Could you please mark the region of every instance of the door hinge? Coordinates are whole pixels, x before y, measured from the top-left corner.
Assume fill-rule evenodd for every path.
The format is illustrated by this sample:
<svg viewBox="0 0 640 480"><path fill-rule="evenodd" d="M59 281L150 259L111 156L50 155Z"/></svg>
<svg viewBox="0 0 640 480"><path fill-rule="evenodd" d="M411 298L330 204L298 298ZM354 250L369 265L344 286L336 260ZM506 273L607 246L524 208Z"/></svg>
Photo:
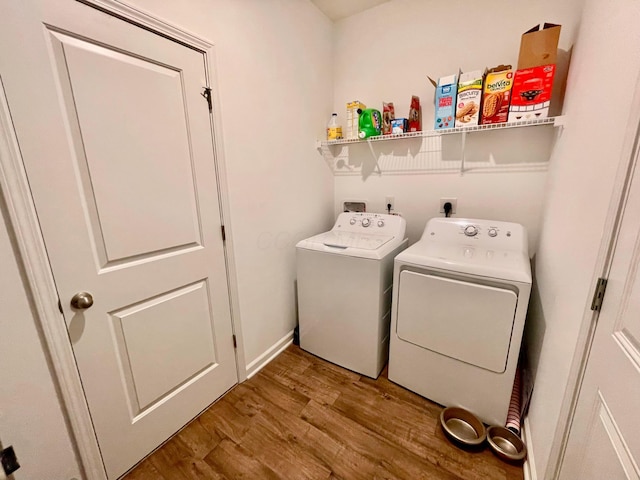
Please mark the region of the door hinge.
<svg viewBox="0 0 640 480"><path fill-rule="evenodd" d="M234 335L233 333L232 337L234 349L237 349L237 341L235 333Z"/></svg>
<svg viewBox="0 0 640 480"><path fill-rule="evenodd" d="M203 87L205 91L200 94L207 100L209 112L211 113L212 111L212 89L209 87Z"/></svg>
<svg viewBox="0 0 640 480"><path fill-rule="evenodd" d="M223 225L221 225L221 230L222 240L225 241L226 241L226 235L225 226Z"/></svg>
<svg viewBox="0 0 640 480"><path fill-rule="evenodd" d="M63 312L63 308L61 302L60 298L59 300L58 298L58 307L61 314L65 313Z"/></svg>
<svg viewBox="0 0 640 480"><path fill-rule="evenodd" d="M591 310L596 311L600 311L603 303L603 298L605 294L607 283L607 279L601 277L598 280L596 285L592 302L591 306Z"/></svg>

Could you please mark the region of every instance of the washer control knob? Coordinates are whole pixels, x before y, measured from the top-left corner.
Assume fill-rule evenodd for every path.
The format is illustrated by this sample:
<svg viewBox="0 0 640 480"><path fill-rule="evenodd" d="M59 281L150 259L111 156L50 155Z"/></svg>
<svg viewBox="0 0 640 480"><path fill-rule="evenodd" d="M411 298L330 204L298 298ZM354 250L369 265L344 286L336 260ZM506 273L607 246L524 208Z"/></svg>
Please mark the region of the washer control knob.
<svg viewBox="0 0 640 480"><path fill-rule="evenodd" d="M383 227L385 224L383 220L379 220L377 224L379 228L380 227Z"/></svg>
<svg viewBox="0 0 640 480"><path fill-rule="evenodd" d="M496 237L498 233L497 234L497 230L493 228L488 230L488 235L491 237Z"/></svg>
<svg viewBox="0 0 640 480"><path fill-rule="evenodd" d="M366 228L367 227L370 225L371 221L369 218L363 218L362 222L362 226Z"/></svg>
<svg viewBox="0 0 640 480"><path fill-rule="evenodd" d="M355 225L356 224L356 220L355 218L351 218L349 223L352 225Z"/></svg>
<svg viewBox="0 0 640 480"><path fill-rule="evenodd" d="M464 230L464 234L471 237L477 235L478 231L477 227L473 225L468 225Z"/></svg>

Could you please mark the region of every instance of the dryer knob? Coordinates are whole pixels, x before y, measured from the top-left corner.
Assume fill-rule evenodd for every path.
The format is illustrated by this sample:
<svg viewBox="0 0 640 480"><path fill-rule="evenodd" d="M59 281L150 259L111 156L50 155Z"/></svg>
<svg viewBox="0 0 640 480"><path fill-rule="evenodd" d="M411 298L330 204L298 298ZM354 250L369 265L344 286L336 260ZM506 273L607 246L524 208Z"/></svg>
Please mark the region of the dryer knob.
<svg viewBox="0 0 640 480"><path fill-rule="evenodd" d="M349 223L352 225L355 225L356 224L356 220L355 218L351 218Z"/></svg>
<svg viewBox="0 0 640 480"><path fill-rule="evenodd" d="M364 227L368 227L370 225L371 221L369 218L364 218L362 221L362 226Z"/></svg>
<svg viewBox="0 0 640 480"><path fill-rule="evenodd" d="M377 224L379 228L380 227L383 227L385 224L383 220L379 220Z"/></svg>
<svg viewBox="0 0 640 480"><path fill-rule="evenodd" d="M471 237L477 235L478 231L477 227L473 225L468 225L470 226L465 227L464 232L465 235Z"/></svg>
<svg viewBox="0 0 640 480"><path fill-rule="evenodd" d="M488 234L491 237L496 237L497 235L497 230L495 229L489 229Z"/></svg>

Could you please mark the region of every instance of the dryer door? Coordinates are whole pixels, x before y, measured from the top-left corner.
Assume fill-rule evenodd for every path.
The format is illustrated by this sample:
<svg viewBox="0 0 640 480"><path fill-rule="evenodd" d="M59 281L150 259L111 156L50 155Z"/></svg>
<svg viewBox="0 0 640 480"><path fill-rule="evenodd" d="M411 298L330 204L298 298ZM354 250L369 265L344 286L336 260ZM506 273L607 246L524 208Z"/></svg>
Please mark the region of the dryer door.
<svg viewBox="0 0 640 480"><path fill-rule="evenodd" d="M509 289L483 285L405 270L400 273L397 324L396 333L400 339L449 357L498 373L505 372L517 301L517 294Z"/></svg>

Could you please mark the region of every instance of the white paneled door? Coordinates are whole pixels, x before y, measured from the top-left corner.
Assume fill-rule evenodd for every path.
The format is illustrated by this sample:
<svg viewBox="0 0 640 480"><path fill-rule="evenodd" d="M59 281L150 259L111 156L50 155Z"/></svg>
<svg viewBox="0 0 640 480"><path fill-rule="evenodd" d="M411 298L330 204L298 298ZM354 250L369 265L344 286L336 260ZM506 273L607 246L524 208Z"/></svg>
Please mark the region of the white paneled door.
<svg viewBox="0 0 640 480"><path fill-rule="evenodd" d="M75 356L108 476L116 479L237 382L211 122L208 103L201 94L207 83L206 55L198 50L73 0L45 0L25 2L1 2L0 15L2 25L0 70Z"/></svg>
<svg viewBox="0 0 640 480"><path fill-rule="evenodd" d="M640 258L640 166L636 151L633 171L615 247L606 291L573 420L566 452L560 475L560 479L573 480L629 479L640 480Z"/></svg>

